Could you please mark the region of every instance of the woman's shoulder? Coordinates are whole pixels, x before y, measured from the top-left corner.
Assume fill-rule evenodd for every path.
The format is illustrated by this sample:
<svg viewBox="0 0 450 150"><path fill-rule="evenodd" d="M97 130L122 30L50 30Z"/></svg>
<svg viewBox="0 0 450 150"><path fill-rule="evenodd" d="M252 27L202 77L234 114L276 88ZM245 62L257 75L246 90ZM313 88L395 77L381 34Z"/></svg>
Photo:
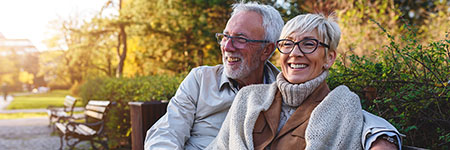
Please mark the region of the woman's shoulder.
<svg viewBox="0 0 450 150"><path fill-rule="evenodd" d="M342 96L346 97L350 97L355 98L353 97L358 97L355 93L350 90L346 85L339 85L339 86L335 88L331 91L330 91L329 95L334 95L342 97Z"/></svg>
<svg viewBox="0 0 450 150"><path fill-rule="evenodd" d="M348 87L344 85L340 85L331 91L324 100L325 102L330 103L335 106L352 106L357 109L361 109L361 105L359 97L356 93L352 92Z"/></svg>

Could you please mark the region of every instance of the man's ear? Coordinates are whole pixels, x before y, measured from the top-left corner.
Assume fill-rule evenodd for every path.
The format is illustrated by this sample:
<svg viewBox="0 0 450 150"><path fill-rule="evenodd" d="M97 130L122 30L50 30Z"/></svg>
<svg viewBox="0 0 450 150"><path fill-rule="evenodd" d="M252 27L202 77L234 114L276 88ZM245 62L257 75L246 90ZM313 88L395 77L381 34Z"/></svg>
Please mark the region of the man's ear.
<svg viewBox="0 0 450 150"><path fill-rule="evenodd" d="M264 61L268 59L271 55L275 49L275 47L274 43L267 43L262 52L261 59L261 61Z"/></svg>
<svg viewBox="0 0 450 150"><path fill-rule="evenodd" d="M336 51L328 51L328 54L326 58L327 60L326 59L327 68L324 69L327 69L331 68L331 67L334 63L336 59L337 55Z"/></svg>

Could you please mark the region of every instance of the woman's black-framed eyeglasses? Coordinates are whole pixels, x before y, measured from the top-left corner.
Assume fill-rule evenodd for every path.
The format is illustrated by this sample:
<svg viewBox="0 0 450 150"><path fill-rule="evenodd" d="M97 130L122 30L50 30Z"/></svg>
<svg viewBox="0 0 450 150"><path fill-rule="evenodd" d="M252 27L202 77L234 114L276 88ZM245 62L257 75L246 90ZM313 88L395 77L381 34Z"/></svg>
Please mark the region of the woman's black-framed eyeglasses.
<svg viewBox="0 0 450 150"><path fill-rule="evenodd" d="M323 43L316 39L304 39L297 42L287 39L281 39L276 42L277 49L282 53L284 54L288 54L292 52L295 47L295 45L297 45L302 53L307 54L313 53L318 47L319 45L329 48L329 45Z"/></svg>

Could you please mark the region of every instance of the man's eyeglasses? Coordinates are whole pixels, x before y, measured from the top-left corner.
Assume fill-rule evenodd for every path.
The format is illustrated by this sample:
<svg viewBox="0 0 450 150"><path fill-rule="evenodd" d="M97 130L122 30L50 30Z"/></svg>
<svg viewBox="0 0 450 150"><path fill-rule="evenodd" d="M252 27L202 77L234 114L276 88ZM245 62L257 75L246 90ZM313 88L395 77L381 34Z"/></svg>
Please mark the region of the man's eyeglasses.
<svg viewBox="0 0 450 150"><path fill-rule="evenodd" d="M237 36L231 36L226 34L220 33L216 33L215 36L217 40L218 43L222 46L224 46L229 39L231 39L232 44L234 48L240 49L245 48L246 44L249 42L266 43L270 43L270 41L264 40L252 40Z"/></svg>
<svg viewBox="0 0 450 150"><path fill-rule="evenodd" d="M318 47L319 45L329 48L329 45L323 43L316 39L304 39L300 41L296 42L293 41L288 39L281 39L276 42L277 49L282 53L284 54L288 54L292 52L292 51L295 47L295 45L297 45L302 53L307 54L313 53Z"/></svg>

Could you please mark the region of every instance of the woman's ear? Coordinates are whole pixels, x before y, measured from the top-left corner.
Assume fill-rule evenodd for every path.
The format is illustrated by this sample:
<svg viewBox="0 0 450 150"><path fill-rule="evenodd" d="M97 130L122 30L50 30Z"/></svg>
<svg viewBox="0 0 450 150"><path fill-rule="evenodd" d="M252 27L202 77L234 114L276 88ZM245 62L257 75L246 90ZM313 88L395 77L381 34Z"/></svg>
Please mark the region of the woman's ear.
<svg viewBox="0 0 450 150"><path fill-rule="evenodd" d="M326 57L326 61L324 67L325 70L328 70L334 63L336 59L337 55L336 51L328 51L328 53Z"/></svg>
<svg viewBox="0 0 450 150"><path fill-rule="evenodd" d="M262 52L261 59L261 61L265 61L265 60L269 59L269 58L272 54L275 49L275 47L274 43L267 43Z"/></svg>

